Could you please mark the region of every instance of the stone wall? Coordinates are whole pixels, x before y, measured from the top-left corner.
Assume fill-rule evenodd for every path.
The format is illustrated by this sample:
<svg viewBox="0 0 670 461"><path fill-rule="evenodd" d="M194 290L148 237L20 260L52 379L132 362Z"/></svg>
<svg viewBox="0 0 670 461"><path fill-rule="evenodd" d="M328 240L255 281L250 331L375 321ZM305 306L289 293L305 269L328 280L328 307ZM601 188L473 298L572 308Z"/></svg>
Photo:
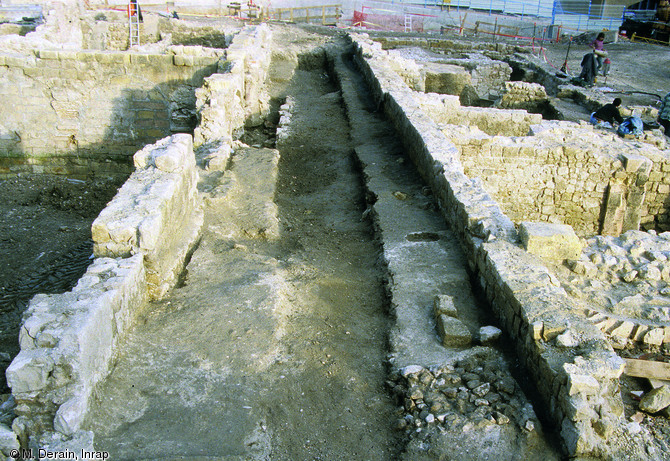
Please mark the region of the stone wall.
<svg viewBox="0 0 670 461"><path fill-rule="evenodd" d="M227 51L227 62L223 71L206 78L203 85L196 93L199 124L194 133L194 142L197 147L205 145L210 151L207 157L208 167L217 168L226 164L232 149L231 144L236 135L246 126L254 126L260 124L269 111L269 96L264 86L271 58L270 36L271 32L267 25L263 24L254 28L247 28L236 35Z"/></svg>
<svg viewBox="0 0 670 461"><path fill-rule="evenodd" d="M442 132L458 149L465 173L470 177L481 178L487 192L493 196L504 211L514 222L533 221L569 224L582 236L596 234L617 235L628 230L637 230L640 225L666 231L670 223L667 201L670 193L670 167L667 154L653 145L622 139L612 133L595 130L591 125L556 121L542 121L542 116L521 110L486 109L461 106L456 96L414 93L424 112L437 122Z"/></svg>
<svg viewBox="0 0 670 461"><path fill-rule="evenodd" d="M662 231L666 231L670 230L670 152L667 150L647 150L644 156L652 161L651 169L646 186L646 196L642 205L641 218L641 224L648 229L657 229Z"/></svg>
<svg viewBox="0 0 670 461"><path fill-rule="evenodd" d="M192 132L197 122L195 111L195 88L201 86L204 78L217 70L224 51L204 56L196 56L186 47L173 47L163 54L75 51L35 50L33 56L0 55L0 96L5 108L0 116L0 175L11 175L22 172L66 174L82 177L103 173L129 173L132 153L142 146L175 132Z"/></svg>
<svg viewBox="0 0 670 461"><path fill-rule="evenodd" d="M16 447L18 437L24 447L40 448L48 446L49 450L92 448L93 434L80 429L95 385L107 375L117 345L150 300L162 298L176 283L189 254L197 243L203 218L192 137L188 134L175 134L143 148L134 154L135 171L92 225L95 259L76 287L70 292L59 295L39 295L34 298L25 314L20 337L21 351L7 370L8 381L17 404L17 417L12 427L15 437L0 424L0 433L6 435L0 442L0 451ZM269 60L269 30L266 25L244 29L230 56L231 61L220 68L224 75L233 74L222 79L240 85L236 90L239 97L219 100L226 113L239 114L233 122L212 112L210 130L196 129L201 144L218 146L213 152L227 152L222 146L229 142L232 130L243 127L245 119L254 121L266 107L263 86ZM258 50L268 54L267 59L259 60ZM202 109L212 103L211 99L198 106ZM184 56L184 60L193 63L194 56ZM212 127L217 122L222 124L222 128ZM203 89L205 93L211 95L210 89Z"/></svg>
<svg viewBox="0 0 670 461"><path fill-rule="evenodd" d="M136 170L92 225L95 260L72 291L56 295L38 295L32 300L25 314L19 338L21 351L7 370L7 379L17 403L18 423L14 425L19 438L54 431L64 437L71 437L80 429L95 385L107 375L116 347L150 300L160 298L176 283L189 253L196 243L203 220L201 201L196 186L197 180L191 135L177 134L146 147L135 154Z"/></svg>
<svg viewBox="0 0 670 461"><path fill-rule="evenodd" d="M375 39L384 50L406 47L419 47L441 54L448 53L438 59L432 57L429 62L424 62L420 65L426 91L443 94L460 95L465 87L476 94L478 99L494 101L502 96L505 82L509 80L513 69L499 57L521 50L517 47L501 44L481 43L477 44L439 39L408 39L385 37L379 37ZM391 63L397 68L398 63ZM396 55L393 60L398 60Z"/></svg>
<svg viewBox="0 0 670 461"><path fill-rule="evenodd" d="M384 55L376 52L364 36L352 36L357 52L359 66L388 117L402 135L409 154L427 183L431 186L446 219L460 238L472 268L478 278L495 313L514 342L519 356L535 381L548 415L559 427L565 451L570 456L602 455L608 450L607 446L616 436L614 431L623 417L623 407L619 390L619 377L623 370L623 360L616 355L602 333L581 316L579 307L572 301L541 262L520 248L514 225L478 181L465 175L457 147L447 139L434 121L426 115L416 100L413 93L387 63ZM578 338L570 344L565 337Z"/></svg>
<svg viewBox="0 0 670 461"><path fill-rule="evenodd" d="M151 298L160 299L174 286L197 239L203 222L203 214L197 187L197 174L191 136L187 134L177 134L159 141L140 150L134 156L135 170L113 199L94 221L92 225L92 237L94 241L94 256L99 257L129 257L136 254L143 254L148 291Z"/></svg>
<svg viewBox="0 0 670 461"><path fill-rule="evenodd" d="M14 428L22 428L17 435L25 441L26 431L32 434L54 430L66 435L71 435L78 430L83 420L95 384L107 375L115 347L146 304L147 295L142 254L124 259L97 258L71 292L55 295L37 295L31 301L25 313L19 339L21 350L5 373L17 404Z"/></svg>
<svg viewBox="0 0 670 461"><path fill-rule="evenodd" d="M189 21L188 17L180 19L166 18L143 10L143 21L140 25L140 45L152 44L169 38L170 44L179 45L197 45L222 49L226 48L235 33L239 32L240 26L231 24L213 26L194 21ZM85 49L89 49L113 51L123 51L129 49L129 34L127 13L119 11L106 10L89 13L82 22L82 29Z"/></svg>

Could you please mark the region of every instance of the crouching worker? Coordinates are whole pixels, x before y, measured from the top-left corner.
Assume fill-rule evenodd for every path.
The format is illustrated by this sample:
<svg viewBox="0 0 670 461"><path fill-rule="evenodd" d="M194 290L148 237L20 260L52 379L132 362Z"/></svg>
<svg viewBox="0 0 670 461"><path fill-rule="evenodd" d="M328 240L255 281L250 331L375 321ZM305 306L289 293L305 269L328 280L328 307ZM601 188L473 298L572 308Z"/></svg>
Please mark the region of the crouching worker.
<svg viewBox="0 0 670 461"><path fill-rule="evenodd" d="M662 99L658 114L658 123L664 127L665 135L670 137L670 92L665 95L666 96Z"/></svg>
<svg viewBox="0 0 670 461"><path fill-rule="evenodd" d="M615 98L612 103L606 104L591 114L590 123L598 127L605 128L612 128L614 123L620 124L624 121L619 111L619 108L622 102L621 98Z"/></svg>

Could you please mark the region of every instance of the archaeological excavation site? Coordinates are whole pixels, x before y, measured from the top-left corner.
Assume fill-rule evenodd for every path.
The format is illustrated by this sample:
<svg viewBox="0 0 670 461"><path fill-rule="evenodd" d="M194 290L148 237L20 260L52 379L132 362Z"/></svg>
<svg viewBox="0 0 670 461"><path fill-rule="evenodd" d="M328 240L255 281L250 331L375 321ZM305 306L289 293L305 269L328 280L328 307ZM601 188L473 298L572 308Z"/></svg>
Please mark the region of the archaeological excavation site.
<svg viewBox="0 0 670 461"><path fill-rule="evenodd" d="M335 5L313 2L129 1L0 1L0 366L5 376L0 393L0 459L221 460L479 460L670 460L670 137L656 121L664 96L670 92L670 52L662 38L642 40L622 28L622 18L595 17L590 5L584 24L559 23L558 14L543 16L540 1L412 3L372 1ZM620 97L620 114L644 121L644 129L629 135L589 123L591 112ZM590 86L577 76L592 39L605 30L608 68ZM526 3L525 14L508 5Z"/></svg>

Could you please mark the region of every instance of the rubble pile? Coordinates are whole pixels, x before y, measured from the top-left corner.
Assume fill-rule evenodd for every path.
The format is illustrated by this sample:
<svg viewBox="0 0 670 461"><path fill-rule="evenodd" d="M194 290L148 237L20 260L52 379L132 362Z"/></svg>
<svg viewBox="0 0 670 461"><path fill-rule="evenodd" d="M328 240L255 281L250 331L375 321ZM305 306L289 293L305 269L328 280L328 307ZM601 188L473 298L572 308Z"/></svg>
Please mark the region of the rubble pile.
<svg viewBox="0 0 670 461"><path fill-rule="evenodd" d="M408 432L420 432L422 428L433 425L443 427L449 430L462 430L467 426L475 428L483 428L490 425L501 425L512 424L527 431L533 431L539 424L531 405L527 402L515 380L511 378L508 371L500 368L501 361L492 359L487 352L479 355L460 360L454 363L428 369L420 366L409 366L402 369L393 379L393 390L402 405L402 415L396 422L396 429Z"/></svg>

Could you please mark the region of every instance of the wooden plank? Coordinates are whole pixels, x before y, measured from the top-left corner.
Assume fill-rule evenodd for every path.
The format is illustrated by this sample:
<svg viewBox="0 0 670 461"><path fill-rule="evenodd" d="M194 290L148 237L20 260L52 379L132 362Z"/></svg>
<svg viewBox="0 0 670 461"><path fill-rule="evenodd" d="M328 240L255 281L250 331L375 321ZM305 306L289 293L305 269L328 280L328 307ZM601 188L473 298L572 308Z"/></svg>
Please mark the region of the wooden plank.
<svg viewBox="0 0 670 461"><path fill-rule="evenodd" d="M624 372L627 376L649 378L661 380L670 380L670 363L626 358L624 359L626 363Z"/></svg>

